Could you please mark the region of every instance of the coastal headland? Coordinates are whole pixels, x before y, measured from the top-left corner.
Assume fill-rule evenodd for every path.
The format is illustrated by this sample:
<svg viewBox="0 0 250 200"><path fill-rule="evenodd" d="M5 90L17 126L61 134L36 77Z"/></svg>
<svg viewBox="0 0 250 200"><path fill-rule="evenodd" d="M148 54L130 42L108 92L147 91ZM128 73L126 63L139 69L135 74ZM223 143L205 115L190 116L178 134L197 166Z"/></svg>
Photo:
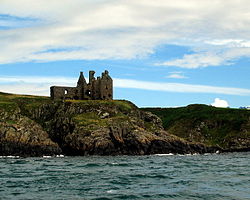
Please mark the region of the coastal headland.
<svg viewBox="0 0 250 200"><path fill-rule="evenodd" d="M36 156L64 154L73 156L98 155L138 155L159 154L176 153L180 154L207 153L211 153L227 151L241 151L249 150L250 144L249 133L250 135L250 111L235 109L218 109L203 105L193 105L182 108L161 109L153 108L141 109L129 101L123 100L52 100L48 97L10 94L4 93L0 93L0 155ZM213 116L210 120L209 112Z"/></svg>

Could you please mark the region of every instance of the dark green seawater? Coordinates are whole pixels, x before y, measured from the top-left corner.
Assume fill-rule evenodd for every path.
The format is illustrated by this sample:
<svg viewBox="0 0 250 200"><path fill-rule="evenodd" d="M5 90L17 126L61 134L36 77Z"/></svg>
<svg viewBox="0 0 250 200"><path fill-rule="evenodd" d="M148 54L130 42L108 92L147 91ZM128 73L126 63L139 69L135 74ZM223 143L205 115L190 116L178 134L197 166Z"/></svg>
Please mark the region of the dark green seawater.
<svg viewBox="0 0 250 200"><path fill-rule="evenodd" d="M0 158L0 199L88 199L186 199L212 199L231 200L250 199L250 153L228 153L226 154L194 155L169 155L161 156L157 155L147 156L129 156L101 157L97 156L87 157L42 158Z"/></svg>

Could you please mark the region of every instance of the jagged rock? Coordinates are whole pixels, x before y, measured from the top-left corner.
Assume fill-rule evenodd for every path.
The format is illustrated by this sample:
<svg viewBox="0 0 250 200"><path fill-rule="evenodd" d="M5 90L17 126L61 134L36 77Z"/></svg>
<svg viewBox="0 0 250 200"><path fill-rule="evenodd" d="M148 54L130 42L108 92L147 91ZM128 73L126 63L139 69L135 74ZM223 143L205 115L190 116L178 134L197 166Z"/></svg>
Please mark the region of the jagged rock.
<svg viewBox="0 0 250 200"><path fill-rule="evenodd" d="M50 139L48 133L44 131L42 127L37 123L30 119L26 117L21 115L21 114L17 112L13 115L6 115L9 120L5 119L0 121L0 155L12 155L31 156L54 155L59 154L62 152L59 146Z"/></svg>
<svg viewBox="0 0 250 200"><path fill-rule="evenodd" d="M150 122L157 125L161 128L163 128L162 125L162 121L157 115L150 113L152 112L148 112L144 111L146 112L142 112L143 119L147 122Z"/></svg>

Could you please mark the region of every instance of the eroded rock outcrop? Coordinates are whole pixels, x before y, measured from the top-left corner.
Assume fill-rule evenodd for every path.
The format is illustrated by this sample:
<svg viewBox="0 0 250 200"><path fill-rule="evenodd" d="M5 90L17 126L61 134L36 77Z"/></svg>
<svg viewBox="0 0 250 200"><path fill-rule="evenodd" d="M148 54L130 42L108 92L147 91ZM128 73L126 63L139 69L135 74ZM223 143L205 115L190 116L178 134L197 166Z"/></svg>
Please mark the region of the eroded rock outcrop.
<svg viewBox="0 0 250 200"><path fill-rule="evenodd" d="M31 156L54 155L59 154L62 152L59 146L54 142L50 139L48 133L44 131L42 127L37 123L29 118L25 116L21 115L20 111L18 108L9 113L2 110L0 110L1 114L0 127L0 155L14 155Z"/></svg>
<svg viewBox="0 0 250 200"><path fill-rule="evenodd" d="M61 101L52 101L48 98L44 97L25 96L5 94L0 94L0 155L14 155L35 156L60 154L73 155L140 155L162 153L197 153L214 152L219 148L211 148L199 143L192 143L178 137L170 134L163 129L161 119L155 115L149 112L140 111L135 105L130 102L126 101L111 100L107 101L99 100L91 100L79 101L75 100Z"/></svg>
<svg viewBox="0 0 250 200"><path fill-rule="evenodd" d="M48 105L43 105L33 110L25 110L25 106L23 111L34 120L41 123L43 127L48 133L51 139L59 145L64 153L68 155L120 155L124 154L129 155L140 155L162 153L196 153L213 152L217 150L216 148L210 149L201 144L195 144L189 143L184 140L169 134L163 129L161 119L152 113L139 111L135 105L127 101L70 101L62 103L51 103L49 107L54 109L50 109L52 113L48 113Z"/></svg>

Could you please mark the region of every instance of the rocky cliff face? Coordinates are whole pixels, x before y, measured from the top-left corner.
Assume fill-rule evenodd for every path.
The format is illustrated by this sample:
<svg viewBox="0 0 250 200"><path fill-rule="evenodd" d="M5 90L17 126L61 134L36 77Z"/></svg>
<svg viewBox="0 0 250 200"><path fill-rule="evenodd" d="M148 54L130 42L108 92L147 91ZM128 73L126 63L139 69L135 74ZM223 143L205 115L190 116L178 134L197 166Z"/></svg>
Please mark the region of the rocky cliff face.
<svg viewBox="0 0 250 200"><path fill-rule="evenodd" d="M169 134L163 130L160 118L148 112L139 111L136 106L129 102L125 101L69 101L62 103L55 103L45 104L34 110L23 110L28 116L41 124L48 133L51 139L59 145L64 153L68 155L119 155L123 154L132 155L140 155L158 153L184 153L205 152L209 150L205 146L201 145L190 144L183 140L175 136Z"/></svg>
<svg viewBox="0 0 250 200"><path fill-rule="evenodd" d="M11 110L11 112L6 112L0 109L0 155L12 155L35 156L40 156L50 154L59 154L62 152L59 146L50 139L48 133L44 131L42 127L37 123L33 120L25 116L21 115L20 109L18 107L14 110Z"/></svg>
<svg viewBox="0 0 250 200"><path fill-rule="evenodd" d="M217 150L216 148L210 148L198 143L191 143L177 137L166 132L162 127L161 119L154 115L148 112L141 111L134 105L127 101L77 101L53 102L44 97L14 96L9 95L7 98L2 96L2 101L0 104L0 155L29 155L33 156L53 154L80 155L119 155L123 154L132 155L140 155L160 153L196 153L213 152Z"/></svg>

